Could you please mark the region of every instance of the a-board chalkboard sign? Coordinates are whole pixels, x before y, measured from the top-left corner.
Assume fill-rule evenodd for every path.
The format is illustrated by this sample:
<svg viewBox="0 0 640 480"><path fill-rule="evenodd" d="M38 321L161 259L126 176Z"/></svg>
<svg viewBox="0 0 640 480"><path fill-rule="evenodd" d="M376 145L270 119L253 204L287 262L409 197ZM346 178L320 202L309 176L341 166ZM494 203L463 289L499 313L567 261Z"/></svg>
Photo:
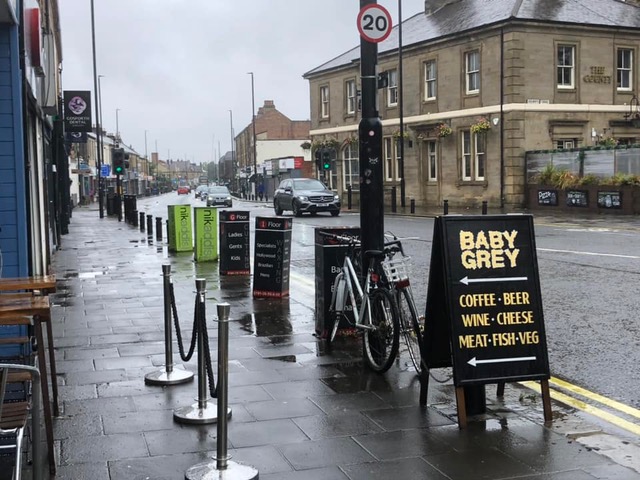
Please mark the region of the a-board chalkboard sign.
<svg viewBox="0 0 640 480"><path fill-rule="evenodd" d="M249 229L250 215L250 211L228 211L224 210L220 212L220 225L219 229L220 241L220 260L219 271L220 275L250 275L250 234Z"/></svg>
<svg viewBox="0 0 640 480"><path fill-rule="evenodd" d="M554 206L558 206L558 194L557 190L543 189L538 190L538 205Z"/></svg>
<svg viewBox="0 0 640 480"><path fill-rule="evenodd" d="M588 191L584 190L567 190L566 195L566 205L572 207L588 207Z"/></svg>
<svg viewBox="0 0 640 480"><path fill-rule="evenodd" d="M255 228L253 291L253 296L257 298L281 298L289 295L292 220L287 218L277 217L256 217Z"/></svg>
<svg viewBox="0 0 640 480"><path fill-rule="evenodd" d="M447 355L454 371L454 382L457 386L550 378L532 218L528 215L448 216L437 218L435 225L426 314L427 323L426 332L434 335L426 337L427 363L429 367L446 366ZM430 348L440 344L431 355Z"/></svg>
<svg viewBox="0 0 640 480"><path fill-rule="evenodd" d="M597 203L599 208L614 209L618 209L622 208L622 192L618 191L597 191Z"/></svg>

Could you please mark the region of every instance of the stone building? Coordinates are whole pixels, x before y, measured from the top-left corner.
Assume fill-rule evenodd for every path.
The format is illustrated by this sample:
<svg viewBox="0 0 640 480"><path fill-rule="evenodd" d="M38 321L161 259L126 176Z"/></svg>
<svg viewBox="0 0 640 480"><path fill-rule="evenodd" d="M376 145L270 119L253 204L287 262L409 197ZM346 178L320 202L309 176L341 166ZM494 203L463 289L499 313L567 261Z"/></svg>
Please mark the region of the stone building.
<svg viewBox="0 0 640 480"><path fill-rule="evenodd" d="M400 169L404 169L406 197L415 199L417 205L440 206L446 198L452 206L478 207L485 200L490 207L520 208L525 203L525 152L533 150L578 148L591 145L609 136L626 145L640 142L640 126L630 121L638 112L638 54L640 47L640 9L636 3L617 0L558 0L553 2L537 0L426 0L425 11L403 21L403 119L405 127L404 162L400 160L398 27L378 47L378 71L385 72L389 85L379 90L379 113L383 123L383 157L386 190L400 185ZM339 148L330 183L343 194L349 184L357 193L359 181L357 127L359 122L360 50L358 46L306 73L311 93L311 141L337 141Z"/></svg>

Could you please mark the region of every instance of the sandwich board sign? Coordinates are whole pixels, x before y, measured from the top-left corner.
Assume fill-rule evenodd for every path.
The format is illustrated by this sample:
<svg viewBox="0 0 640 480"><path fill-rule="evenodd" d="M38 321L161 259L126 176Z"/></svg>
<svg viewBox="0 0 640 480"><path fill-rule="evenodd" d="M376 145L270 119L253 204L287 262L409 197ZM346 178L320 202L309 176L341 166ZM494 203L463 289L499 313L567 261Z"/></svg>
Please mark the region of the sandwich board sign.
<svg viewBox="0 0 640 480"><path fill-rule="evenodd" d="M435 221L426 311L425 340L426 365L431 368L452 366L457 394L460 425L466 422L462 390L465 386L531 380L542 380L546 419L550 419L550 403L548 395L548 380L550 376L532 216L528 215L482 215L478 216L438 216Z"/></svg>

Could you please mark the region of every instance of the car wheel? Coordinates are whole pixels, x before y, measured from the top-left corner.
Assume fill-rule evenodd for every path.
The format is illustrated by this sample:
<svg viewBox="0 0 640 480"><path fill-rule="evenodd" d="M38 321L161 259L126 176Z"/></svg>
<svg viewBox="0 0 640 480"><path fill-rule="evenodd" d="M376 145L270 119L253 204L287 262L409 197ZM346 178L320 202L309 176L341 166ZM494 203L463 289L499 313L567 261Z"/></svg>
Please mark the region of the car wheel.
<svg viewBox="0 0 640 480"><path fill-rule="evenodd" d="M299 208L298 204L294 201L293 203L292 201L292 210L295 217L301 217L302 215L302 213Z"/></svg>
<svg viewBox="0 0 640 480"><path fill-rule="evenodd" d="M282 215L283 211L279 204L279 203L274 201L274 210L276 215L278 216Z"/></svg>
<svg viewBox="0 0 640 480"><path fill-rule="evenodd" d="M337 211L331 211L331 216L335 217L339 216L340 212L339 210Z"/></svg>

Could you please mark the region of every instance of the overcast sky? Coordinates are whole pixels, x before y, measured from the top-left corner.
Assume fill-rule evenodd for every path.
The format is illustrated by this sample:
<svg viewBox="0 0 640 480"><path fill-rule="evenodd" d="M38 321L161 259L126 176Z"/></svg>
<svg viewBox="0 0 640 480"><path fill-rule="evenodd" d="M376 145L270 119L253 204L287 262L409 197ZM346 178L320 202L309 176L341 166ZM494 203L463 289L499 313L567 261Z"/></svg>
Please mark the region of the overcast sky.
<svg viewBox="0 0 640 480"><path fill-rule="evenodd" d="M360 0L94 0L98 75L102 75L101 90L104 129L112 133L116 131L116 109L120 134L124 142L144 155L146 129L148 155L157 147L161 158L186 159L197 163L210 161L231 150L230 109L233 113L233 129L237 134L251 122L251 76L246 72L253 72L256 110L268 99L274 101L277 109L293 120L309 120L309 86L302 74L360 44L356 23ZM60 0L63 51L63 90L93 90L93 77L90 0ZM424 0L401 0L404 19L424 9ZM396 25L398 0L377 0L388 8Z"/></svg>

